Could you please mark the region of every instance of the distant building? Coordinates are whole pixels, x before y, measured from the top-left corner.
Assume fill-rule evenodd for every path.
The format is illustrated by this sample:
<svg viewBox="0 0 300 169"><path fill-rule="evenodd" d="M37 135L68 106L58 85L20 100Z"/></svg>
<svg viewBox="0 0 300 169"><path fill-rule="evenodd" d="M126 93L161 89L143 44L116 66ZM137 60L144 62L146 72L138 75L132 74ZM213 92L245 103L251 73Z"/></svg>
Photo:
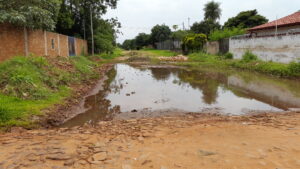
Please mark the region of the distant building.
<svg viewBox="0 0 300 169"><path fill-rule="evenodd" d="M235 59L241 59L246 51L250 51L259 57L259 59L266 61L271 61L285 63L289 63L293 61L300 62L300 11L295 13L277 20L258 26L252 28L248 30L248 34L234 37L230 38L229 47L229 51L233 54Z"/></svg>
<svg viewBox="0 0 300 169"><path fill-rule="evenodd" d="M248 30L251 36L273 36L277 34L278 35L285 35L288 33L300 33L300 11L299 11L295 13L277 20L261 25L254 27ZM277 30L276 28L277 26Z"/></svg>

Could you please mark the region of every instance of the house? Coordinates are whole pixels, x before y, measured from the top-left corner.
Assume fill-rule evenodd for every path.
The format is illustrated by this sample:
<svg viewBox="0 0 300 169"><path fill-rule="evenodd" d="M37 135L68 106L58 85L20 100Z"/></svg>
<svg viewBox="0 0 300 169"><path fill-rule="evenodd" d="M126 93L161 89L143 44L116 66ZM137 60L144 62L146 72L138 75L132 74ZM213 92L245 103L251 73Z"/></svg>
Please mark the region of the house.
<svg viewBox="0 0 300 169"><path fill-rule="evenodd" d="M266 61L271 61L283 63L298 62L300 58L300 11L290 15L274 21L261 25L249 29L247 35L238 36L230 38L229 47L229 51L233 54L235 59L241 59L245 52L249 51L253 53L259 57L259 59Z"/></svg>
<svg viewBox="0 0 300 169"><path fill-rule="evenodd" d="M27 29L22 27L15 26L11 24L3 23L0 26L0 62L6 60L15 56L27 56L32 54L38 56L48 56L52 57L59 56L63 56L65 57L77 55L84 55L88 53L87 48L88 48L86 40L76 38L52 32L41 30L37 30Z"/></svg>
<svg viewBox="0 0 300 169"><path fill-rule="evenodd" d="M300 11L299 11L295 13L277 20L261 25L254 27L248 30L248 31L251 35L260 37L263 36L286 35L284 34L291 33L300 33Z"/></svg>

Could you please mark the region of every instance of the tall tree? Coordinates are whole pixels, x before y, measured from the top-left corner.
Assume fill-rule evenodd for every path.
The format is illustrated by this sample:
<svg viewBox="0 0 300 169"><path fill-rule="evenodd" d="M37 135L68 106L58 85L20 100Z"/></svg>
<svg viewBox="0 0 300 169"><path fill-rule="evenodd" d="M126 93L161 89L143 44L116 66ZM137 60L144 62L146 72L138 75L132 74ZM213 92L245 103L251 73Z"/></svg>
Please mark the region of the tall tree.
<svg viewBox="0 0 300 169"><path fill-rule="evenodd" d="M135 42L138 49L140 49L145 46L149 45L150 39L150 35L144 33L140 33L135 39Z"/></svg>
<svg viewBox="0 0 300 169"><path fill-rule="evenodd" d="M216 22L219 18L220 20L222 10L220 8L220 3L212 1L211 1L207 3L206 2L204 9L205 15L204 13L205 18L203 19L208 20L210 20L214 22Z"/></svg>
<svg viewBox="0 0 300 169"><path fill-rule="evenodd" d="M263 16L258 14L257 10L248 10L250 11L245 11L241 12L236 16L231 18L230 17L226 23L225 21L224 27L227 28L239 27L242 28L249 28L257 26L265 23L269 21L268 20L267 18Z"/></svg>
<svg viewBox="0 0 300 169"><path fill-rule="evenodd" d="M2 0L0 4L0 23L9 23L34 29L39 29L54 30L57 19L58 13L60 8L61 0Z"/></svg>
<svg viewBox="0 0 300 169"><path fill-rule="evenodd" d="M113 39L110 46L106 43L109 38L114 37L117 32L117 28L121 25L115 21L113 22L106 20L101 19L101 16L107 12L108 8L116 8L117 2L119 0L63 0L60 11L58 21L56 27L56 31L70 36L74 36L83 38L85 37L88 41L91 52L92 37L91 39L92 31L93 29L95 36L95 51L99 51L103 52L110 51L112 46L116 42ZM91 18L93 23L93 28L91 28ZM104 31L101 27L109 29ZM104 41L106 45L99 43ZM99 37L105 37L104 39L100 39Z"/></svg>
<svg viewBox="0 0 300 169"><path fill-rule="evenodd" d="M214 22L211 20L204 20L206 21L197 22L192 25L191 30L192 31L197 34L201 33L206 35L208 36L211 32L215 30L219 30L221 27L221 26L218 22Z"/></svg>
<svg viewBox="0 0 300 169"><path fill-rule="evenodd" d="M151 41L153 45L158 42L162 42L169 39L171 34L171 30L168 26L163 24L164 25L157 25L152 28L151 33Z"/></svg>

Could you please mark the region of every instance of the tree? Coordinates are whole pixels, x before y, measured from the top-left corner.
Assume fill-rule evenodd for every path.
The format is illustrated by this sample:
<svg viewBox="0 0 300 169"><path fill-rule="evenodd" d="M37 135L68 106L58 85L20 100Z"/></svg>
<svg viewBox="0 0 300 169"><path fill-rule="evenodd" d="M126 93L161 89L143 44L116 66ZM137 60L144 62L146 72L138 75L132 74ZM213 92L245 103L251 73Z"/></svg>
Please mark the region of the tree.
<svg viewBox="0 0 300 169"><path fill-rule="evenodd" d="M198 34L200 33L204 34L208 36L212 31L217 30L221 28L221 25L218 23L211 20L204 20L206 21L198 22L194 23L191 28L191 32L192 30L193 32Z"/></svg>
<svg viewBox="0 0 300 169"><path fill-rule="evenodd" d="M114 20L108 20L98 19L100 20L96 20L95 23L97 27L95 29L95 37L94 35L95 41L95 52L98 53L104 52L111 53L112 53L115 47L115 37ZM97 26L98 25L100 26Z"/></svg>
<svg viewBox="0 0 300 169"><path fill-rule="evenodd" d="M239 27L242 28L249 28L257 26L268 22L268 20L267 18L263 16L258 14L257 10L248 10L250 11L245 11L241 12L236 16L231 18L230 17L226 23L225 21L224 27L227 28Z"/></svg>
<svg viewBox="0 0 300 169"><path fill-rule="evenodd" d="M117 2L119 0L62 0L61 9L59 14L58 21L56 27L57 32L71 36L74 36L82 38L86 37L88 41L91 52L91 40L92 42L91 35L91 29L94 31L95 36L94 41L95 39L95 52L111 52L111 45L115 46L115 41L116 33L118 33L118 28L120 27L120 23L117 22L116 19L110 20L105 20L101 19L101 16L106 13L108 8L116 8ZM93 28L91 28L91 19L92 17L93 23ZM104 31L101 27L109 29ZM104 42L104 44L99 44Z"/></svg>
<svg viewBox="0 0 300 169"><path fill-rule="evenodd" d="M34 29L39 29L54 30L61 3L61 0L6 0L2 0L0 4L0 23L10 23L16 25Z"/></svg>
<svg viewBox="0 0 300 169"><path fill-rule="evenodd" d="M204 9L205 15L204 13L205 17L204 19L206 20L210 20L214 22L216 22L219 18L220 20L221 14L220 3L212 1L211 1L206 4L205 5Z"/></svg>
<svg viewBox="0 0 300 169"><path fill-rule="evenodd" d="M153 27L151 31L151 41L153 45L158 42L162 42L169 39L171 34L171 30L168 26L164 25L157 25Z"/></svg>
<svg viewBox="0 0 300 169"><path fill-rule="evenodd" d="M136 47L139 49L143 48L145 46L149 45L150 35L144 33L140 33L135 39Z"/></svg>
<svg viewBox="0 0 300 169"><path fill-rule="evenodd" d="M190 35L190 31L189 31L177 30L179 31L172 32L171 37L173 40L178 40L182 41L189 33Z"/></svg>
<svg viewBox="0 0 300 169"><path fill-rule="evenodd" d="M129 40L125 40L122 45L122 48L126 50L132 50L136 49L135 40L133 39L131 40L127 39Z"/></svg>
<svg viewBox="0 0 300 169"><path fill-rule="evenodd" d="M178 25L177 25L173 25L172 27L176 32L179 27Z"/></svg>
<svg viewBox="0 0 300 169"><path fill-rule="evenodd" d="M200 51L202 50L204 45L207 41L207 36L204 34L191 34L187 36L186 36L183 41L183 46L184 52L191 52Z"/></svg>

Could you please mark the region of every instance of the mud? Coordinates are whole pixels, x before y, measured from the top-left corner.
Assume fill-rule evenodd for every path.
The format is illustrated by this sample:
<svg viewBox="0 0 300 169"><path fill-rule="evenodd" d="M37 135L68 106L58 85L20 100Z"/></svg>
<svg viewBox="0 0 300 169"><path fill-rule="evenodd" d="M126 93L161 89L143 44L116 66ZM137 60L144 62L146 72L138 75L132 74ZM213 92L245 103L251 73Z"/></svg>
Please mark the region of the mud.
<svg viewBox="0 0 300 169"><path fill-rule="evenodd" d="M73 96L65 100L63 104L56 105L51 108L47 109L43 111L46 115L39 120L41 125L44 127L49 127L58 126L69 120L73 118L82 112L83 107L84 103L85 100L88 96L93 95L100 90L102 90L102 87L107 78L106 74L113 68L114 64L104 64L95 71L99 72L99 79L89 80L91 81L86 81L80 85L75 85L70 87L74 90L73 95Z"/></svg>
<svg viewBox="0 0 300 169"><path fill-rule="evenodd" d="M137 120L101 122L93 126L87 125L79 127L64 129L24 131L15 127L11 133L0 135L0 168L28 168L33 169L74 168L83 169L87 168L104 169L203 169L235 168L240 169L251 169L255 168L266 169L284 168L293 169L300 167L300 113L287 113L285 114L264 114L234 117L207 114L154 118L141 119Z"/></svg>

